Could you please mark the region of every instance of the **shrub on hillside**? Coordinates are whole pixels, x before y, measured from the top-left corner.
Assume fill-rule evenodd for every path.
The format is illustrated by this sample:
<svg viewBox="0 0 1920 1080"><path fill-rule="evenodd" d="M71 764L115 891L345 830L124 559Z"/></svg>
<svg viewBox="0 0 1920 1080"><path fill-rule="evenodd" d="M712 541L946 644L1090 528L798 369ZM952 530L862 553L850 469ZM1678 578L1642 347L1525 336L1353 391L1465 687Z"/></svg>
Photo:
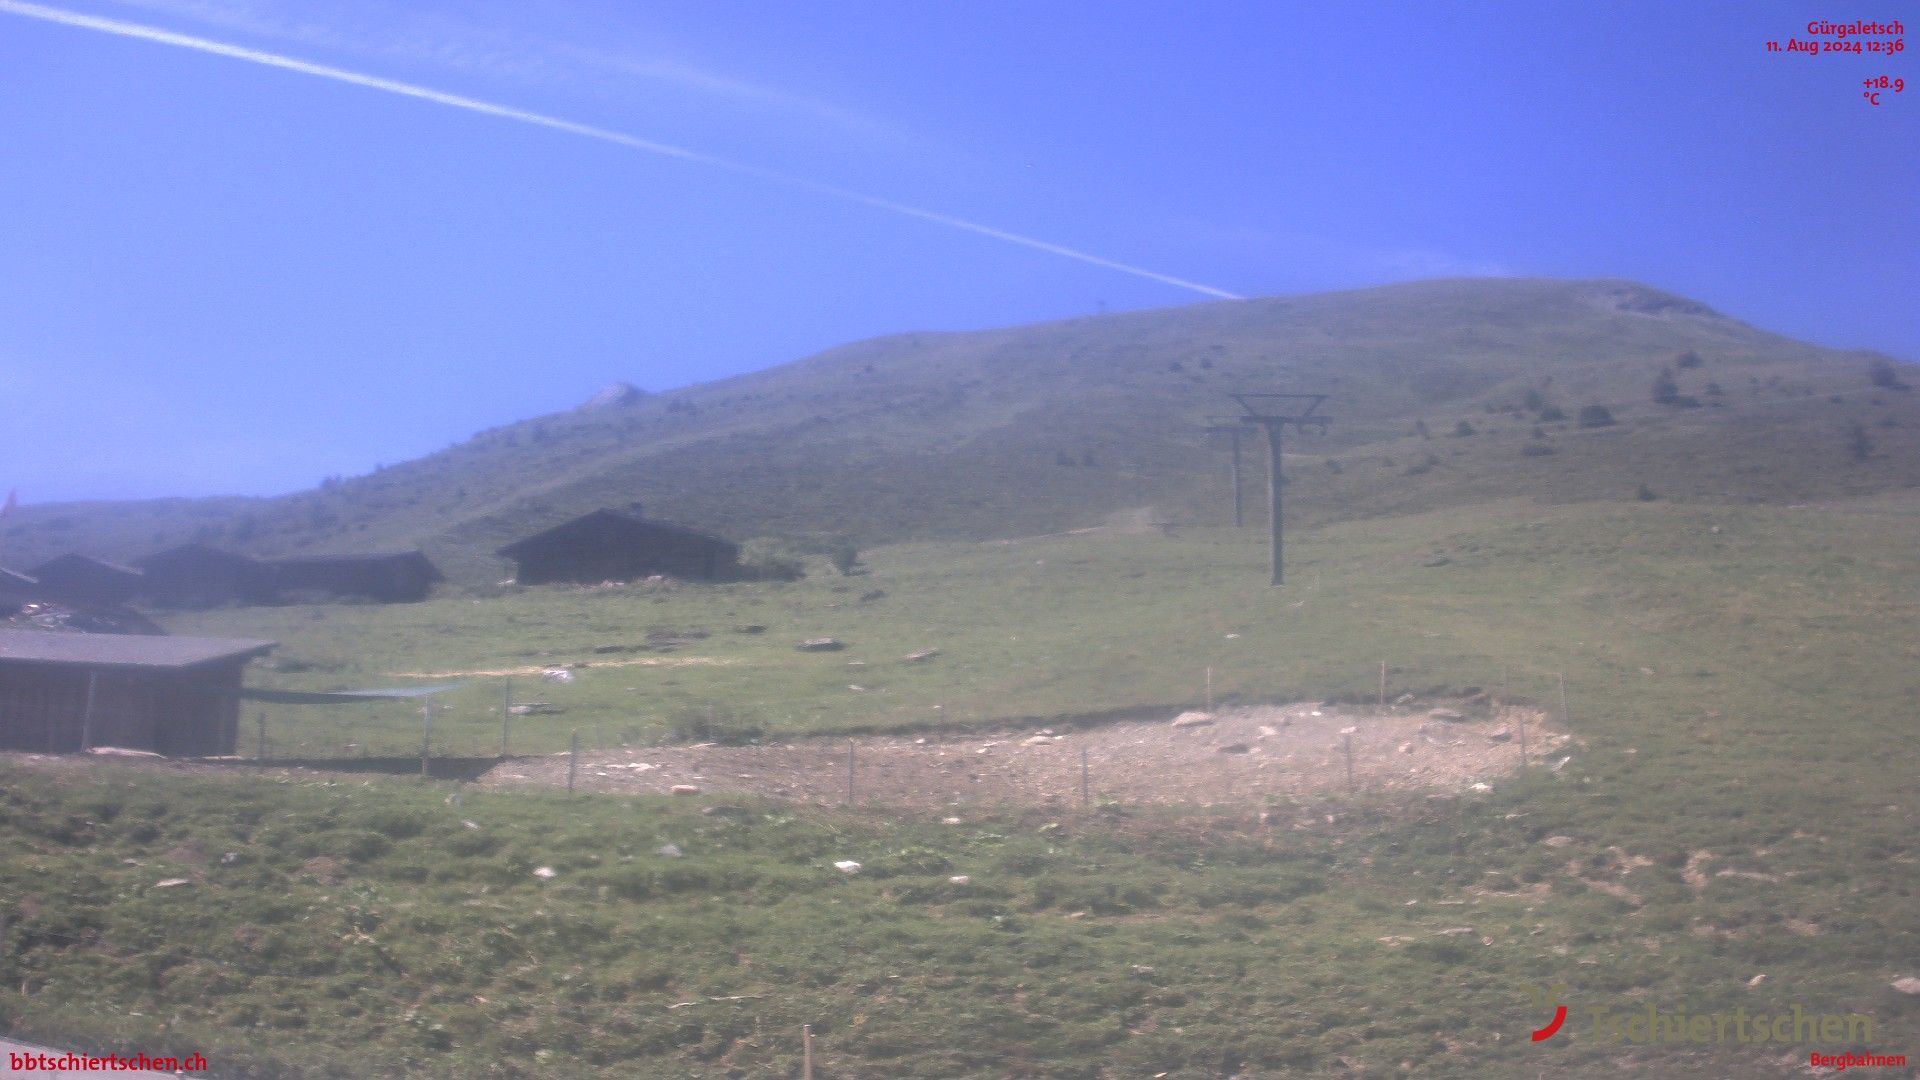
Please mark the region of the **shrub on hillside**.
<svg viewBox="0 0 1920 1080"><path fill-rule="evenodd" d="M1456 437L1468 437L1476 435L1477 431L1469 421L1462 419L1457 424L1452 434Z"/></svg>
<svg viewBox="0 0 1920 1080"><path fill-rule="evenodd" d="M1888 359L1880 358L1870 362L1868 369L1869 379L1872 385L1879 388L1900 391L1909 391L1912 387L1901 379L1895 366Z"/></svg>
<svg viewBox="0 0 1920 1080"><path fill-rule="evenodd" d="M1674 405L1678 403L1680 396L1679 388L1670 368L1662 368L1651 389L1652 400L1657 404Z"/></svg>
<svg viewBox="0 0 1920 1080"><path fill-rule="evenodd" d="M1595 428L1613 425L1616 421L1609 409L1605 405L1591 404L1582 407L1578 415L1578 425L1582 428Z"/></svg>
<svg viewBox="0 0 1920 1080"><path fill-rule="evenodd" d="M1701 358L1695 351L1689 350L1680 354L1675 360L1675 366L1681 369L1690 369L1699 367L1703 363Z"/></svg>
<svg viewBox="0 0 1920 1080"><path fill-rule="evenodd" d="M1851 428L1848 440L1848 447L1850 455L1854 461L1865 461L1870 458L1875 448L1875 444L1862 424L1854 423Z"/></svg>
<svg viewBox="0 0 1920 1080"><path fill-rule="evenodd" d="M805 576L804 556L790 542L775 538L762 537L749 540L742 545L739 563L746 576L757 580L794 581Z"/></svg>
<svg viewBox="0 0 1920 1080"><path fill-rule="evenodd" d="M1670 369L1664 367L1652 386L1652 397L1655 402L1664 405L1681 408L1697 408L1701 406L1700 400L1693 396L1681 394L1677 383Z"/></svg>
<svg viewBox="0 0 1920 1080"><path fill-rule="evenodd" d="M1557 422L1566 420L1566 415L1562 409L1555 405L1547 405L1538 411L1538 419L1543 422Z"/></svg>

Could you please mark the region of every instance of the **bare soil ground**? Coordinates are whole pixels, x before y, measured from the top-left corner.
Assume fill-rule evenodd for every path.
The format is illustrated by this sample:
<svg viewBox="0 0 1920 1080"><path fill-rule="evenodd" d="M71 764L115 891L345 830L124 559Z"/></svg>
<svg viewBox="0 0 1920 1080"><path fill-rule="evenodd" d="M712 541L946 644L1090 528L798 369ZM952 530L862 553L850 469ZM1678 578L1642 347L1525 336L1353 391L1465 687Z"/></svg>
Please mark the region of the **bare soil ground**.
<svg viewBox="0 0 1920 1080"><path fill-rule="evenodd" d="M1071 805L1080 801L1084 759L1090 799L1125 803L1252 804L1269 797L1347 790L1346 729L1351 728L1353 783L1361 791L1459 790L1490 782L1521 766L1520 727L1525 724L1529 759L1558 761L1569 736L1544 728L1545 715L1534 709L1452 706L1459 720L1435 719L1426 705L1378 709L1297 704L1223 710L1209 723L1178 728L1169 719L1078 729L1030 729L982 735L803 740L758 746L701 745L636 748L580 754L576 790L609 793L666 793L763 796L834 805L847 801L849 748L853 762L853 799L859 803L919 808L988 804ZM486 787L566 784L570 760L564 754L504 761L476 781Z"/></svg>

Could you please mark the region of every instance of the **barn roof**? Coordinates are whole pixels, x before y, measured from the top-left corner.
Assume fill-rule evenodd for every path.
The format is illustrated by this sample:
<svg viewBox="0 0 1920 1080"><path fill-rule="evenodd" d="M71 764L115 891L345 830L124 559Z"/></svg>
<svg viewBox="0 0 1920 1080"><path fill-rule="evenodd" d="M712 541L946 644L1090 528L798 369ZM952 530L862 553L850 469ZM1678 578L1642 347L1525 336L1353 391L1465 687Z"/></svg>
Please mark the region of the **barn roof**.
<svg viewBox="0 0 1920 1080"><path fill-rule="evenodd" d="M136 566L144 569L186 560L194 560L244 565L258 565L258 560L242 554L200 543L194 542L163 550L146 556L135 561Z"/></svg>
<svg viewBox="0 0 1920 1080"><path fill-rule="evenodd" d="M68 553L51 558L33 568L32 573L35 577L45 578L50 571L56 574L68 569L104 570L117 575L139 577L142 573L139 569L76 553Z"/></svg>
<svg viewBox="0 0 1920 1080"><path fill-rule="evenodd" d="M0 630L0 663L35 663L68 666L164 669L183 668L216 661L249 658L264 654L278 645L266 640L133 635L61 633L19 630Z"/></svg>
<svg viewBox="0 0 1920 1080"><path fill-rule="evenodd" d="M273 565L339 565L370 564L394 561L418 561L431 567L431 563L419 549L358 553L304 555L280 557L268 560Z"/></svg>
<svg viewBox="0 0 1920 1080"><path fill-rule="evenodd" d="M725 539L686 527L647 520L609 509L600 509L565 522L498 549L497 555L517 560L537 553L555 543L568 541L583 535L622 536L637 540L669 538L728 548L736 546Z"/></svg>

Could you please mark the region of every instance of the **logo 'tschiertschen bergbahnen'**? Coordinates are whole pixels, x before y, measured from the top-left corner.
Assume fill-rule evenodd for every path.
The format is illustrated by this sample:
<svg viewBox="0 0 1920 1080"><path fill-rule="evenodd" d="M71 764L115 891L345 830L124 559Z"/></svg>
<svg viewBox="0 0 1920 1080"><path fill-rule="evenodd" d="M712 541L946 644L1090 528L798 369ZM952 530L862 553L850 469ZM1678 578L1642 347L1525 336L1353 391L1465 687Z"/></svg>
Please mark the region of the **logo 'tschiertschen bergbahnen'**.
<svg viewBox="0 0 1920 1080"><path fill-rule="evenodd" d="M1684 1004L1668 1008L1648 1003L1621 1010L1610 1005L1583 1005L1576 1010L1588 1018L1593 1039L1640 1044L1675 1043L1716 1044L1869 1043L1873 1038L1872 1018L1859 1014L1810 1013L1797 1004L1775 1012L1750 1012L1743 1007L1711 1012L1689 1012ZM1531 1032L1532 1042L1544 1042L1559 1033L1569 1017L1569 1006L1563 1001L1564 985L1544 987L1524 983L1521 988L1546 1017L1545 1025Z"/></svg>

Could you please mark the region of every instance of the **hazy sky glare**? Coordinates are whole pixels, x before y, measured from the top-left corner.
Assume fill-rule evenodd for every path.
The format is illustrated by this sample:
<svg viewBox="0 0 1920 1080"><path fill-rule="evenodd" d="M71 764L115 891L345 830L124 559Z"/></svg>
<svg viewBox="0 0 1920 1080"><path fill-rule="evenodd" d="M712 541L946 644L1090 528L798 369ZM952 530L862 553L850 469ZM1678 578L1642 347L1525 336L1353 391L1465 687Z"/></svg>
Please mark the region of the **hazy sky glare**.
<svg viewBox="0 0 1920 1080"><path fill-rule="evenodd" d="M1249 296L1458 274L1638 278L1784 334L1920 359L1920 85L1867 107L1858 80L1881 72L1916 82L1911 50L1891 59L1767 55L1763 47L1833 13L1800 4L1395 5L958 3L389 3L370 0L98 0L58 7L276 53L605 128L1014 233ZM0 13L0 406L0 482L28 500L282 491L433 450L487 426L570 406L616 378L659 389L767 366L849 340L902 330L972 328L1201 300L1193 292L770 181L310 76ZM1863 4L1847 18L1900 18L1904 4Z"/></svg>

